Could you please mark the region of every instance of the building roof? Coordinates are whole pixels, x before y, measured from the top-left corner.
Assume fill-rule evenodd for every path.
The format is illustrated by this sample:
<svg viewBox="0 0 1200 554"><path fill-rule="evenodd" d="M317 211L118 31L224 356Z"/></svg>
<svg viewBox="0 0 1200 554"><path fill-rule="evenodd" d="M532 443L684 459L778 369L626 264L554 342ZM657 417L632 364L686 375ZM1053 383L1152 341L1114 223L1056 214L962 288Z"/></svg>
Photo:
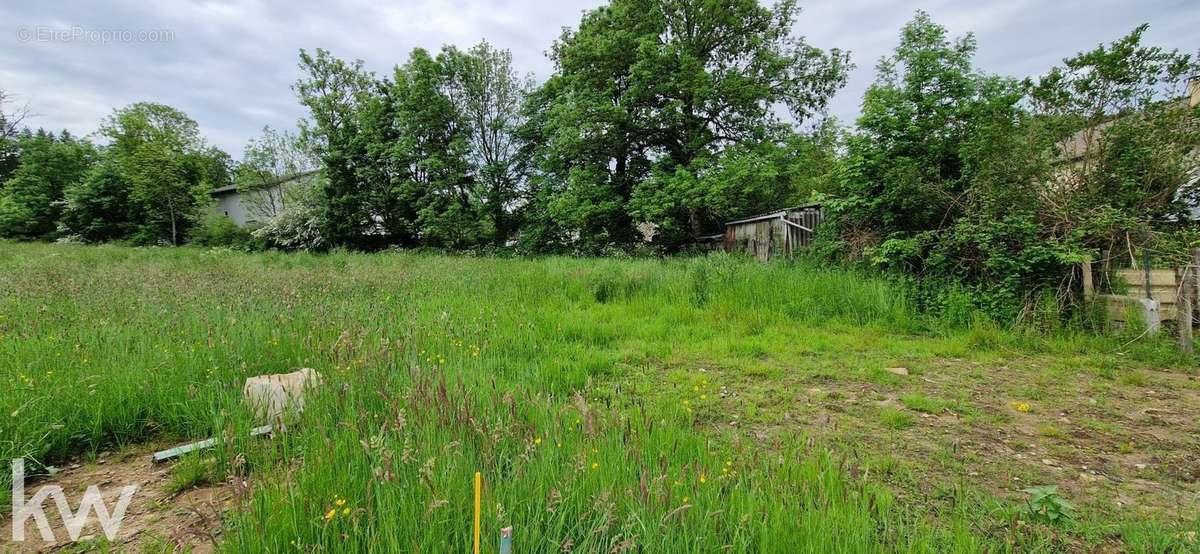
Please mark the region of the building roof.
<svg viewBox="0 0 1200 554"><path fill-rule="evenodd" d="M317 170L310 170L283 177L278 179L266 186L282 185L289 182L301 180L317 173ZM217 196L228 193L234 193L238 192L238 187L235 183L227 186L217 188L210 191L210 195Z"/></svg>
<svg viewBox="0 0 1200 554"><path fill-rule="evenodd" d="M822 204L816 203L808 204L781 209L766 213L739 219L726 222L726 226L779 218L789 212L806 209L816 208L820 208Z"/></svg>
<svg viewBox="0 0 1200 554"><path fill-rule="evenodd" d="M1119 114L1099 123L1079 130L1059 142L1061 161L1073 161L1085 157L1103 137L1103 132L1131 114ZM1175 107L1186 109L1200 105L1200 80L1194 77L1189 82L1189 95L1164 101L1168 105L1175 105Z"/></svg>

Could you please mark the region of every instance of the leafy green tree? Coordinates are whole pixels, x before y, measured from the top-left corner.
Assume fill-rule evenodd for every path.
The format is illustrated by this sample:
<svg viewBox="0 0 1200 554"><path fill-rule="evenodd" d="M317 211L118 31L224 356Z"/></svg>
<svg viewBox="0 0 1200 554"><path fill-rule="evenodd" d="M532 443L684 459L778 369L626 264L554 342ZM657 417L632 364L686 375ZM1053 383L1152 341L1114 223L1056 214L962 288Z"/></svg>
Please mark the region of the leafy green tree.
<svg viewBox="0 0 1200 554"><path fill-rule="evenodd" d="M60 224L62 234L87 242L102 242L124 240L134 235L140 222L140 208L130 196L130 189L111 159L105 159L92 167L83 180L68 187L65 192L65 202Z"/></svg>
<svg viewBox="0 0 1200 554"><path fill-rule="evenodd" d="M513 69L511 53L484 42L464 52L452 47L445 48L439 57L449 76L447 90L455 109L467 125L470 149L469 158L475 183L472 200L485 224L484 232L493 244L502 245L516 231L519 221L514 208L524 183L525 163L517 134L523 122L521 107L532 85L531 78L520 78Z"/></svg>
<svg viewBox="0 0 1200 554"><path fill-rule="evenodd" d="M18 150L17 138L24 118L27 113L27 109L23 107L12 107L9 96L4 90L0 89L0 189L9 175L15 170L18 163Z"/></svg>
<svg viewBox="0 0 1200 554"><path fill-rule="evenodd" d="M1052 175L1036 190L1046 206L1041 215L1064 232L1083 228L1088 245L1097 248L1115 248L1126 236L1141 236L1156 224L1185 217L1189 206L1198 205L1200 190L1188 184L1200 173L1200 128L1197 110L1189 108L1185 95L1187 78L1200 75L1200 61L1191 55L1142 44L1147 25L1141 25L1119 40L1073 56L1043 76L1026 81L1031 109L1037 114L1038 132L1049 140L1057 161Z"/></svg>
<svg viewBox="0 0 1200 554"><path fill-rule="evenodd" d="M954 40L924 12L919 12L902 28L899 46L878 64L878 76L864 96L857 134L849 138L839 190L825 204L827 220L836 228L842 254L886 268L908 270L937 285L919 291L930 293L922 299L934 306L954 299L942 294L965 286L976 305L985 305L994 316L1012 318L1031 282L1063 266L1046 260L1062 259L1063 251L1041 240L1035 209L1026 191L1036 164L1015 164L1025 154L1037 154L1020 141L1027 119L1020 107L1021 89L1016 81L987 75L975 69L972 63L976 45L972 34Z"/></svg>
<svg viewBox="0 0 1200 554"><path fill-rule="evenodd" d="M469 161L471 135L468 123L449 94L451 76L444 56L436 59L423 49L416 49L411 53L407 64L396 69L391 94L396 112L396 130L399 140L394 149L395 156L403 175L403 197L413 199L418 207L416 224L422 244L452 248L461 248L473 245L481 235L473 200L474 178Z"/></svg>
<svg viewBox="0 0 1200 554"><path fill-rule="evenodd" d="M789 0L768 8L753 0L619 0L586 14L577 32L566 31L553 50L557 70L533 101L534 114L528 136L546 145L534 157L541 175L533 181L550 192L541 195L549 205L540 210L563 221L562 227L578 234L585 248L631 242L633 222L648 220L659 225L663 244L674 246L705 230L717 227L727 206L711 209L702 199L720 196L730 200L739 196L711 188L730 186L714 178L724 160L744 165L747 152L762 152L780 144L789 129L777 114L784 107L800 122L820 112L845 79L849 58L839 51L823 52L791 34L799 9ZM732 206L733 212L748 212L752 206Z"/></svg>
<svg viewBox="0 0 1200 554"><path fill-rule="evenodd" d="M706 180L699 175L725 159L725 148L755 148L783 133L776 110L785 106L796 121L804 121L823 110L830 97L845 83L848 58L838 51L827 53L811 46L791 33L800 10L794 2L786 0L768 8L753 0L712 1L676 0L660 2L655 15L661 18L658 44L642 49L634 69L634 95L647 105L656 148L667 153L655 163L655 177L640 184L639 188L659 188L659 178L691 180L705 189ZM678 204L672 217L654 220L661 225L687 229L674 239L679 243L708 229L717 229L725 215L700 204ZM746 161L740 152L730 159ZM643 207L636 201L633 208L636 213Z"/></svg>
<svg viewBox="0 0 1200 554"><path fill-rule="evenodd" d="M273 218L284 212L293 201L296 193L293 188L279 186L281 182L315 170L316 162L297 137L285 131L279 132L267 126L263 128L261 136L250 140L244 150L243 159L237 166L235 172L235 181L248 209L258 220L265 221Z"/></svg>
<svg viewBox="0 0 1200 554"><path fill-rule="evenodd" d="M320 156L329 181L325 189L327 240L333 244L361 247L389 245L469 248L486 242L501 243L514 232L516 223L512 213L522 173L514 133L519 121L518 108L524 91L512 71L509 54L484 44L465 52L449 46L435 57L422 48L414 50L405 64L396 68L391 80L378 79L361 69L361 64L347 64L319 50L315 58L302 53L302 63L309 75L295 87L303 102L310 108L313 123L302 128L302 136Z"/></svg>
<svg viewBox="0 0 1200 554"><path fill-rule="evenodd" d="M954 40L924 12L919 12L901 31L901 40L893 55L880 61L876 81L866 92L857 126L861 132L850 141L849 162L853 170L849 185L854 195L864 200L857 217L884 235L935 229L961 212L961 196L965 183L959 146L971 135L973 124L973 106L982 100L979 94L984 77L976 72L970 63L977 45L971 34Z"/></svg>
<svg viewBox="0 0 1200 554"><path fill-rule="evenodd" d="M325 214L320 218L327 227L322 234L328 243L335 246L367 247L374 242L380 216L374 208L381 197L388 198L391 185L386 172L387 165L379 161L384 152L370 150L369 145L381 143L363 130L363 122L373 117L377 123L368 129L387 129L378 122L387 115L378 113L380 107L386 108L388 103L378 101L379 89L384 86L364 69L361 60L350 63L336 58L322 48L313 55L301 50L300 65L305 74L293 87L302 104L309 108L310 120L301 121L300 137L306 147L320 159L325 176L322 194ZM368 171L384 179L362 179L359 171Z"/></svg>
<svg viewBox="0 0 1200 554"><path fill-rule="evenodd" d="M165 242L176 245L181 242L188 228L200 214L200 208L208 204L208 191L230 182L228 155L205 145L195 121L178 110L161 104L137 103L117 111L101 124L101 133L111 141L107 153L117 173L129 188L129 197L138 205L140 222L135 240L144 243Z"/></svg>
<svg viewBox="0 0 1200 554"><path fill-rule="evenodd" d="M717 155L698 158L690 164L691 170L679 167L673 175L657 175L634 191L632 204L638 207L640 216L646 220L660 222L658 232L681 242L696 234L689 214L705 213L715 222L712 228L719 229L720 222L743 216L811 202L815 194L831 192L838 161L835 156L836 130L832 125L826 125L809 134L783 132L778 140L740 143L726 147Z"/></svg>
<svg viewBox="0 0 1200 554"><path fill-rule="evenodd" d="M1075 56L1041 78L1022 82L983 74L971 65L975 42L970 35L956 40L920 11L903 29L899 48L879 65L879 76L864 97L858 133L850 138L835 192L825 203L827 223L836 232L832 245L845 256L864 259L880 267L907 271L920 277L917 299L946 312L965 303L999 320L1012 321L1037 315L1039 325L1055 325L1063 311L1039 309L1046 298L1067 303L1072 297L1070 270L1085 256L1140 227L1136 224L1181 214L1190 176L1195 176L1196 114L1170 92L1198 69L1192 57L1140 44L1144 27L1111 44Z"/></svg>
<svg viewBox="0 0 1200 554"><path fill-rule="evenodd" d="M39 129L40 131L18 138L20 156L18 165L0 190L0 236L27 240L52 238L55 234L62 209L64 190L70 185L82 179L96 159L98 153L89 142L74 137L65 131L57 136Z"/></svg>
<svg viewBox="0 0 1200 554"><path fill-rule="evenodd" d="M636 104L632 71L642 44L655 42L658 32L652 17L653 3L649 0L620 0L585 13L577 31L566 30L550 51L556 72L529 98L526 109L528 122L520 133L530 150L529 155L534 168L529 196L530 212L522 241L531 249L575 248L595 252L609 245L629 244L635 236L632 219L626 209L635 185L650 173L650 138L637 123L649 108Z"/></svg>

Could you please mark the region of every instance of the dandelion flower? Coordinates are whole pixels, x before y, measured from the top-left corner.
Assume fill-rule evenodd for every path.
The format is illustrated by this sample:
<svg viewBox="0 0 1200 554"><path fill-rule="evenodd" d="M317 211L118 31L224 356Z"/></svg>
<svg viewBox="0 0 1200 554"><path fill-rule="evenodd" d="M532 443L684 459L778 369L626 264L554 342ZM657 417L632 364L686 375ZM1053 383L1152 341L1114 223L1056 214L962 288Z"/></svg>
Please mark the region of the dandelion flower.
<svg viewBox="0 0 1200 554"><path fill-rule="evenodd" d="M699 477L699 482L702 484L706 482L706 476L703 472Z"/></svg>
<svg viewBox="0 0 1200 554"><path fill-rule="evenodd" d="M342 512L343 515L349 515L350 511L351 510L347 507L348 508L344 508Z"/></svg>
<svg viewBox="0 0 1200 554"><path fill-rule="evenodd" d="M682 503L687 503L690 499L690 497L686 496L682 497Z"/></svg>
<svg viewBox="0 0 1200 554"><path fill-rule="evenodd" d="M340 507L344 505L346 501L344 499L338 498L335 502L336 505Z"/></svg>
<svg viewBox="0 0 1200 554"><path fill-rule="evenodd" d="M536 445L540 445L542 441L543 440L539 437L534 439L534 444Z"/></svg>
<svg viewBox="0 0 1200 554"><path fill-rule="evenodd" d="M336 514L336 510L332 509L325 514L324 520L331 520Z"/></svg>
<svg viewBox="0 0 1200 554"><path fill-rule="evenodd" d="M592 469L595 470L599 468L599 463L597 462L593 462L591 466Z"/></svg>

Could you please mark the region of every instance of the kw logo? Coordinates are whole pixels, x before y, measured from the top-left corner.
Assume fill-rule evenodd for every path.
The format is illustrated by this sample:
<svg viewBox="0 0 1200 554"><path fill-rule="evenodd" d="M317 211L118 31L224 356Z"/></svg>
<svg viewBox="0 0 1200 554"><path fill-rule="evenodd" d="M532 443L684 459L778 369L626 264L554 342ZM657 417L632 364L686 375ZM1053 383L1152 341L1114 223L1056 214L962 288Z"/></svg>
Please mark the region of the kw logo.
<svg viewBox="0 0 1200 554"><path fill-rule="evenodd" d="M12 459L12 541L17 542L25 541L25 529L27 521L32 517L44 542L58 541L43 510L43 504L48 498L53 499L71 541L78 541L91 512L95 511L97 520L109 540L116 540L126 509L137 490L137 486L127 485L122 488L111 515L97 485L90 485L85 492L77 511L73 512L61 487L57 485L49 485L39 488L32 498L26 501L24 487L24 459Z"/></svg>

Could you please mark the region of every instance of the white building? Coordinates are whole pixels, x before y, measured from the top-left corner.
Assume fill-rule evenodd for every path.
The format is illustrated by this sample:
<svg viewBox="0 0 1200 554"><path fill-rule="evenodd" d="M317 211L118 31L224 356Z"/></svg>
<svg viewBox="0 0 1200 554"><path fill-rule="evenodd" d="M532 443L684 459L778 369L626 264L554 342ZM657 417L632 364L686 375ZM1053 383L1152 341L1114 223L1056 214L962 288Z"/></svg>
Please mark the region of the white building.
<svg viewBox="0 0 1200 554"><path fill-rule="evenodd" d="M215 189L209 193L214 200L213 209L218 213L230 218L239 226L253 225L264 223L282 212L293 198L298 187L315 185L318 172L310 171L290 176L251 190L241 190L237 184Z"/></svg>

